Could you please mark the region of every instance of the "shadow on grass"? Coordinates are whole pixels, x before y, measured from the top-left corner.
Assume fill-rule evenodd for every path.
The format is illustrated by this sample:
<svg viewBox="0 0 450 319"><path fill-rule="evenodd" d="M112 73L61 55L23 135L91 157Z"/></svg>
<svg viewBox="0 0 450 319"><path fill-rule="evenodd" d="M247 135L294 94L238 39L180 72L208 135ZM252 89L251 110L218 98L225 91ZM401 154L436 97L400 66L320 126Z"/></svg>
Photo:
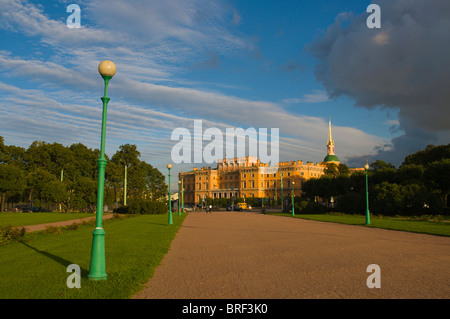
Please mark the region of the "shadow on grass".
<svg viewBox="0 0 450 319"><path fill-rule="evenodd" d="M74 263L70 261L50 253L46 251L42 251L24 242L21 242L22 244L38 253L39 253L48 258L62 265L66 268L71 264L73 264ZM86 277L88 275L89 271L85 269L80 267L82 277Z"/></svg>

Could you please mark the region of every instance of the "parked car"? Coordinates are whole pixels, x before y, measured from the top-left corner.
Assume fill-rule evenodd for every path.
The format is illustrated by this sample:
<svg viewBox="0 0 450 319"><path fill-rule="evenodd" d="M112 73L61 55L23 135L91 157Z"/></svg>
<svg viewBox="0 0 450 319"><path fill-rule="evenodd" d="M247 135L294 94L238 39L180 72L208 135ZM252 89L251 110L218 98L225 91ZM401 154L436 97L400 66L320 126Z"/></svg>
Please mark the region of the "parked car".
<svg viewBox="0 0 450 319"><path fill-rule="evenodd" d="M33 207L31 208L32 212L50 212L50 210L43 207Z"/></svg>
<svg viewBox="0 0 450 319"><path fill-rule="evenodd" d="M243 210L242 207L241 207L237 205L231 205L227 207L227 211L241 211Z"/></svg>
<svg viewBox="0 0 450 319"><path fill-rule="evenodd" d="M189 212L193 211L193 208L190 206L184 206L184 211Z"/></svg>
<svg viewBox="0 0 450 319"><path fill-rule="evenodd" d="M237 207L238 206L242 208L242 210L246 210L249 209L246 203L245 202L243 203L237 203Z"/></svg>

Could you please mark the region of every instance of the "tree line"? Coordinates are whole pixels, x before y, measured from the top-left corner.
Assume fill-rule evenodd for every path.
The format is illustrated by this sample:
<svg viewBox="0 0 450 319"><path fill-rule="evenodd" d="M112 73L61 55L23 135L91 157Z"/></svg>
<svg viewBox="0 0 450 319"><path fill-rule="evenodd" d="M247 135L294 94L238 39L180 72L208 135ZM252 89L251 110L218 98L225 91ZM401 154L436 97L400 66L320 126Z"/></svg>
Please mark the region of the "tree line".
<svg viewBox="0 0 450 319"><path fill-rule="evenodd" d="M14 204L23 203L37 207L48 208L61 205L61 211L85 210L94 212L96 208L98 169L97 161L101 152L97 149L91 149L79 142L67 147L57 143L47 143L43 141L34 141L27 149L17 146L4 144L4 138L0 136L0 177L1 211ZM168 188L163 174L151 165L139 159L141 154L137 149L136 145L125 144L120 146L114 155L107 162L105 176L105 205L123 204L125 169L127 178L127 200L140 199L156 201L164 201Z"/></svg>
<svg viewBox="0 0 450 319"><path fill-rule="evenodd" d="M450 144L437 146L429 145L424 150L408 155L398 168L381 160L377 160L369 165L368 177L369 207L371 213L385 215L411 215L434 214L449 214L448 201L448 195L450 191ZM338 165L330 164L321 178L305 181L302 186L303 198L316 204L309 204L309 208L317 210L327 210L323 207L329 207L333 210L348 213L361 213L365 211L366 201L365 171L357 171L352 173L344 164ZM322 205L318 204L317 200L322 201ZM299 211L303 208L300 203ZM305 207L308 203L302 202Z"/></svg>

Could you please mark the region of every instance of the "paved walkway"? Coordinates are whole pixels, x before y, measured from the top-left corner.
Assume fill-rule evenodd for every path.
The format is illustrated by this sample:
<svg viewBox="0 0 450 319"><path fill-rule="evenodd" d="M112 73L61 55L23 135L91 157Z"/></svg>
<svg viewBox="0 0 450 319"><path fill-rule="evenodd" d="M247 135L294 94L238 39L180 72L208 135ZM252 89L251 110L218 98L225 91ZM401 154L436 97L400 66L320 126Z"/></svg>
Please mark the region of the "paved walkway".
<svg viewBox="0 0 450 319"><path fill-rule="evenodd" d="M31 232L45 230L48 226L52 226L61 227L71 225L74 223L80 223L84 221L87 221L92 220L96 218L95 214L94 216L78 219L69 220L56 222L42 224L34 225L32 225L20 226L16 228L25 228L26 232ZM107 214L103 215L103 220L108 219L113 217L113 214Z"/></svg>
<svg viewBox="0 0 450 319"><path fill-rule="evenodd" d="M133 297L137 299L198 299L203 298L248 299L349 298L450 298L450 238L420 234L363 227L241 212L215 212L208 214L201 212L193 212L188 214L162 262L142 291ZM371 274L365 271L370 264L378 264L381 271L381 288L368 289L366 281Z"/></svg>

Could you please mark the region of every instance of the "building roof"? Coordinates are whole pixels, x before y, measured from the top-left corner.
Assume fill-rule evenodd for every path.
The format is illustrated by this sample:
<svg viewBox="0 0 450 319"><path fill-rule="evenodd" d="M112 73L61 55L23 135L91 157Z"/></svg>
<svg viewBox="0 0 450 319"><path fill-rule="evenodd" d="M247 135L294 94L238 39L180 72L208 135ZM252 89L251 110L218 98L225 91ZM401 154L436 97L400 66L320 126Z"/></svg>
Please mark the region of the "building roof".
<svg viewBox="0 0 450 319"><path fill-rule="evenodd" d="M324 159L324 161L325 163L330 162L339 162L339 160L337 156L335 155L327 155Z"/></svg>

